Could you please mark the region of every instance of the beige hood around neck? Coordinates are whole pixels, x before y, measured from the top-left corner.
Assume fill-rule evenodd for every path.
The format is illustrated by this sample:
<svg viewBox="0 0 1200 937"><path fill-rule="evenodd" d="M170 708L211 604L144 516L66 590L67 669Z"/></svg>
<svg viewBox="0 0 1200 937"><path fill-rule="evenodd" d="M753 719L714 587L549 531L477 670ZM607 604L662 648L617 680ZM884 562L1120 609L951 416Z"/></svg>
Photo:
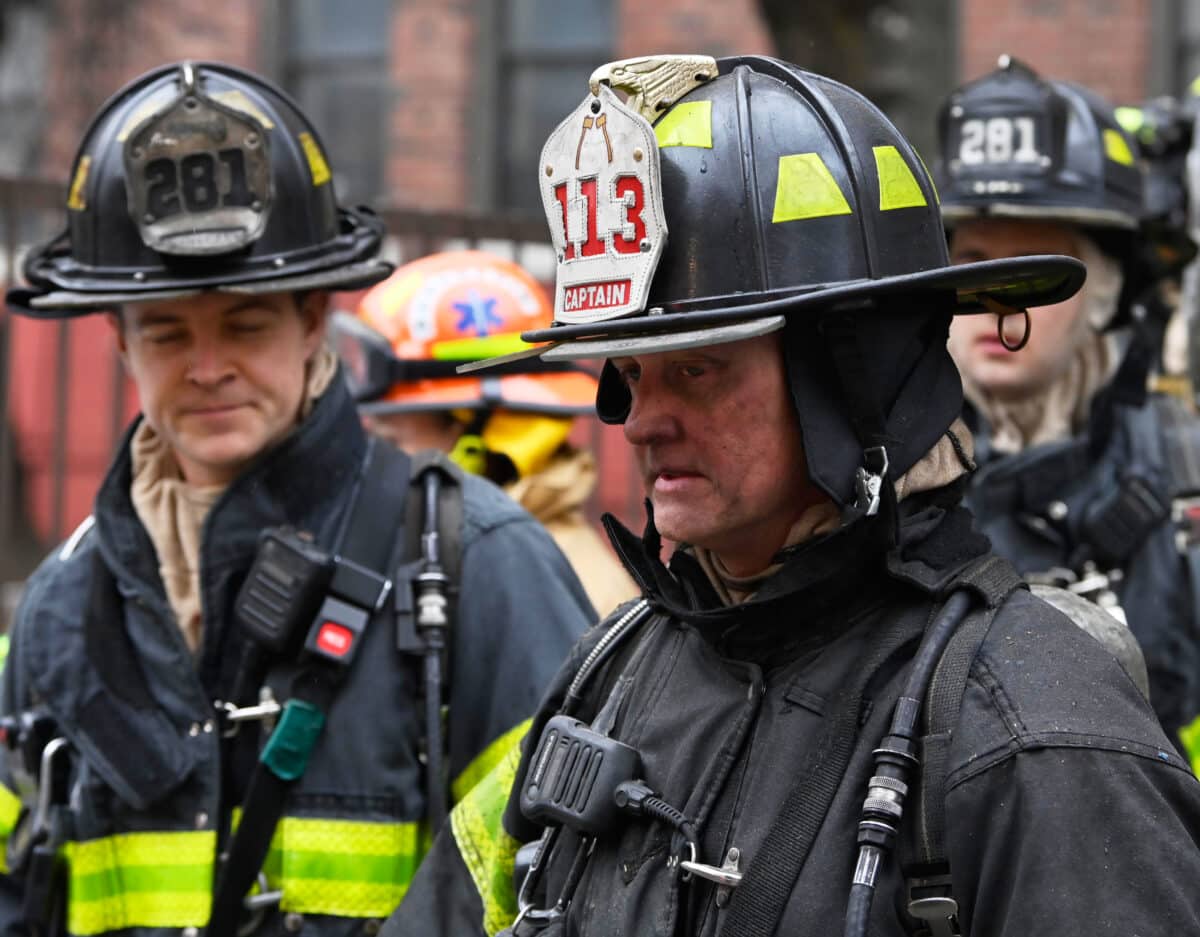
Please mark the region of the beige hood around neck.
<svg viewBox="0 0 1200 937"><path fill-rule="evenodd" d="M1080 256L1087 268L1087 279L1082 289L1085 308L1067 339L1075 348L1074 354L1063 371L1050 385L1027 398L1018 400L1001 400L993 397L964 373L962 379L964 395L986 421L989 427L991 448L999 453L1013 454L1034 446L1071 436L1085 427L1095 394L1110 381L1118 364L1118 353L1114 339L1104 332L1116 313L1124 276L1118 262L1106 254L1088 237L1080 235L1077 241ZM1036 310L1034 316L1032 341L1037 341Z"/></svg>
<svg viewBox="0 0 1200 937"><path fill-rule="evenodd" d="M973 437L961 418L955 421L924 456L893 484L898 502L916 494L946 486L971 470L974 451ZM695 557L709 579L722 602L728 607L748 600L763 582L780 570L782 564L773 564L756 574L739 577L730 573L716 554L704 548L691 548ZM840 512L831 501L826 500L805 510L790 530L782 548L791 547L818 536L834 532L840 526Z"/></svg>
<svg viewBox="0 0 1200 937"><path fill-rule="evenodd" d="M225 490L224 486L196 487L185 481L173 452L157 431L144 418L129 443L132 468L131 497L135 511L150 537L158 559L159 570L168 601L190 650L196 654L203 641L203 613L199 589L201 538L204 523L210 510ZM310 364L305 396L297 422L308 416L317 400L329 386L337 370L336 354L323 345Z"/></svg>

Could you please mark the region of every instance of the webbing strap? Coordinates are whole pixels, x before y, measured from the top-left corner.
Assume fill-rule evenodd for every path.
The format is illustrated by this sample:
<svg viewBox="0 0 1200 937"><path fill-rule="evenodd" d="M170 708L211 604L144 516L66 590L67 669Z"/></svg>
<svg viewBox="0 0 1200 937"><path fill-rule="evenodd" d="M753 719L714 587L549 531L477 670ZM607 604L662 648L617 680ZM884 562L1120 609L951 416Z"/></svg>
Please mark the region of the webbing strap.
<svg viewBox="0 0 1200 937"><path fill-rule="evenodd" d="M901 842L901 864L909 886L909 899L917 898L917 883L924 887L935 883L939 898L951 898L946 833L945 802L949 755L971 667L999 609L1013 592L1027 586L1008 561L995 556L987 556L968 567L955 580L953 588L969 587L984 598L986 607L969 615L951 637L937 665L925 695L922 719L925 731L919 746L920 776L914 800L915 815L906 826Z"/></svg>
<svg viewBox="0 0 1200 937"><path fill-rule="evenodd" d="M880 667L905 644L919 636L921 627L894 621L874 637L866 658L831 708L819 743L814 747L775 820L759 853L753 858L740 885L734 893L723 931L743 937L770 937L775 934L781 915L842 780L857 742L864 692Z"/></svg>
<svg viewBox="0 0 1200 937"><path fill-rule="evenodd" d="M242 808L242 820L230 848L215 891L207 934L217 937L235 933L245 897L253 885L267 857L274 832L284 810L287 794L304 772L343 674L335 665L315 663L301 671L293 681L291 697L256 766ZM338 554L371 570L386 570L402 531L408 491L408 458L387 444L372 439L362 479L355 492L351 510L339 536Z"/></svg>
<svg viewBox="0 0 1200 937"><path fill-rule="evenodd" d="M945 861L945 813L944 806L949 748L971 665L991 625L992 615L982 611L968 616L952 636L934 673L926 699L926 715L927 731L920 745L921 777L916 815L912 824L916 840L915 861L921 865L932 865Z"/></svg>

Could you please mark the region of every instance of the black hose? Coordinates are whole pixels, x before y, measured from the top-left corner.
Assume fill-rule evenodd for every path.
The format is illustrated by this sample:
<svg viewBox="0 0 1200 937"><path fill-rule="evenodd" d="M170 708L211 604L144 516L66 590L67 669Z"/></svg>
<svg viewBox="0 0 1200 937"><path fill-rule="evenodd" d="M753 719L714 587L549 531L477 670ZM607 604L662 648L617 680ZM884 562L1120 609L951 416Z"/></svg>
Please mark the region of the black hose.
<svg viewBox="0 0 1200 937"><path fill-rule="evenodd" d="M891 848L899 829L910 770L918 764L915 738L922 704L934 672L951 638L970 610L972 595L967 589L959 589L950 596L927 631L914 657L910 673L895 707L889 731L875 753L875 771L870 783L859 826L859 854L847 907L844 937L866 937L871 908L879 871Z"/></svg>
<svg viewBox="0 0 1200 937"><path fill-rule="evenodd" d="M421 548L423 566L417 577L418 598L417 629L424 643L423 666L425 700L425 734L427 789L427 813L432 831L435 835L448 813L447 784L443 764L444 747L442 717L442 661L445 648L445 633L448 626L447 578L440 562L438 502L440 491L440 478L436 470L430 469L424 475L425 514Z"/></svg>

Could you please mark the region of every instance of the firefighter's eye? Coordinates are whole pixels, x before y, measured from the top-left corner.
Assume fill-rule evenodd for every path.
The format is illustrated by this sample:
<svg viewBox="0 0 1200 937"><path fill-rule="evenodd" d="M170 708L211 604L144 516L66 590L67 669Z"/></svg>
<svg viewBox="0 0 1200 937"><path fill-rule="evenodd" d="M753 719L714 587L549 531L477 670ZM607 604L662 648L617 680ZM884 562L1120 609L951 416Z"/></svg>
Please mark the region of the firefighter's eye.
<svg viewBox="0 0 1200 937"><path fill-rule="evenodd" d="M703 366L696 364L681 364L678 368L680 374L689 378L698 378L704 376L706 370Z"/></svg>
<svg viewBox="0 0 1200 937"><path fill-rule="evenodd" d="M181 330L173 329L169 330L156 330L145 333L143 337L149 343L153 345L162 346L167 345L181 341L185 338L185 332Z"/></svg>

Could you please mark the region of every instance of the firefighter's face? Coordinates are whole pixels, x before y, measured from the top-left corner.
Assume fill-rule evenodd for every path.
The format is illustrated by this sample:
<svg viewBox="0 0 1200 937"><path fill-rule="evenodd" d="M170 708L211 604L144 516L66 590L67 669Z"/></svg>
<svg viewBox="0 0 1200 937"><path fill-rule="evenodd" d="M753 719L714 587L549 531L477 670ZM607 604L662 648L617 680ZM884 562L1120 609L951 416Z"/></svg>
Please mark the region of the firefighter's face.
<svg viewBox="0 0 1200 937"><path fill-rule="evenodd" d="M733 575L753 575L768 565L804 509L824 497L807 480L798 423L790 400L778 335L769 335L726 345L613 359L613 363L630 391L633 403L624 425L625 436L633 446L659 530L665 537L713 550Z"/></svg>
<svg viewBox="0 0 1200 937"><path fill-rule="evenodd" d="M120 351L136 386L144 416L170 446L187 481L203 486L227 485L256 456L285 437L296 424L304 398L308 363L321 346L328 298L326 293L309 293L299 299L291 292L250 297L210 292L194 297L127 304L116 324Z"/></svg>
<svg viewBox="0 0 1200 937"><path fill-rule="evenodd" d="M1083 290L1061 303L1031 310L1031 337L1025 348L1010 353L999 340L996 315L955 316L951 326L949 349L963 375L991 396L1005 400L1020 400L1040 394L1067 370L1088 333ZM1068 226L1049 222L1008 219L975 219L956 226L951 239L951 262L962 263L1039 254L1062 254L1079 257L1077 237ZM1014 345L1020 341L1026 326L1023 315L1005 316L1005 340Z"/></svg>

